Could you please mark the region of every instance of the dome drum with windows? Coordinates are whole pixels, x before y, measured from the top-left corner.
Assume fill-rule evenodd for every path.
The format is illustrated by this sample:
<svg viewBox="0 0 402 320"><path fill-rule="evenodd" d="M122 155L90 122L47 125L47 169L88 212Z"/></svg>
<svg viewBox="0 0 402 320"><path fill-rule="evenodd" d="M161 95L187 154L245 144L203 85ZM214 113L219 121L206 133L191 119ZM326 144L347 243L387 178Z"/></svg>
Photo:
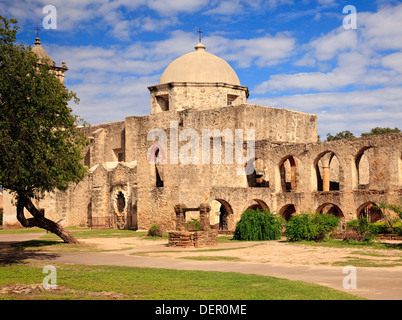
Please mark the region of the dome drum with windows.
<svg viewBox="0 0 402 320"><path fill-rule="evenodd" d="M249 92L247 87L241 85L238 76L229 64L224 60L210 53L206 52L206 48L201 42L195 47L195 51L184 55L175 60L166 68L161 77L158 85L148 87L151 95L151 114L169 111L178 111L188 109L192 109L203 110L247 103Z"/></svg>

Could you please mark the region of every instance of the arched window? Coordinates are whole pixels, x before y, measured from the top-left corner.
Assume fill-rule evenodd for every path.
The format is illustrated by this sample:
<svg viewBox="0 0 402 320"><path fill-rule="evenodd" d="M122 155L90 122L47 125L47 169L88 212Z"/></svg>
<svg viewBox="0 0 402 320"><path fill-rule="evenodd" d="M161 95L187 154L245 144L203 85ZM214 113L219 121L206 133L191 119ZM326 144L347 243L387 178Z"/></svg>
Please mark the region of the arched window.
<svg viewBox="0 0 402 320"><path fill-rule="evenodd" d="M269 184L268 171L264 164L263 160L259 159L255 159L255 160L252 165L253 165L254 170L252 171L254 172L249 175L247 175L247 182L249 187L269 187ZM249 160L252 161L254 160Z"/></svg>
<svg viewBox="0 0 402 320"><path fill-rule="evenodd" d="M288 156L281 161L280 166L280 173L282 189L283 192L287 192L294 191L298 190L299 179L298 164L298 160L296 157L292 156Z"/></svg>
<svg viewBox="0 0 402 320"><path fill-rule="evenodd" d="M338 159L334 152L330 151L326 151L326 152L318 156L315 162L315 166L317 182L317 191L340 191L340 168Z"/></svg>
<svg viewBox="0 0 402 320"><path fill-rule="evenodd" d="M357 189L367 189L369 188L370 178L370 163L369 158L372 154L375 148L371 147L365 147L357 155L355 160L356 176Z"/></svg>

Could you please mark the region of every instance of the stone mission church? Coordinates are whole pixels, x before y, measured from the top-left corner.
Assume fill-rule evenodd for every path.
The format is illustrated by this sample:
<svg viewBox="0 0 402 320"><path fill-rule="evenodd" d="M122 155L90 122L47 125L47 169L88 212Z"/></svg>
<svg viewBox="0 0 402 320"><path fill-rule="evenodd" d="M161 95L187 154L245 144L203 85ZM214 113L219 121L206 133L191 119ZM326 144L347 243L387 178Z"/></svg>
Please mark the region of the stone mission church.
<svg viewBox="0 0 402 320"><path fill-rule="evenodd" d="M91 142L84 152L84 163L89 169L89 174L78 184L72 184L66 192L56 191L35 204L45 212L45 216L65 226L147 229L154 223L165 230L175 229L176 220L174 206L181 203L194 208L205 202L211 206L210 225L223 233L233 231L243 212L249 208L268 209L288 219L300 212L318 212L340 216L344 222L365 215L373 222L381 219L381 214L374 206L382 201L393 202L402 197L402 134L393 134L328 142L317 142L317 116L285 109L257 105L246 103L250 93L247 87L241 84L236 73L226 61L208 52L201 42L195 46L195 50L176 59L167 66L158 83L148 87L150 94L150 114L145 116L129 115L121 121L94 125L82 129ZM231 148L235 131L243 130L242 154L247 155L247 129L253 129L255 134L255 162L242 164L226 158L226 150ZM200 137L197 150L191 149L191 157L200 160L186 163L177 160L177 151L186 150L189 129ZM17 226L16 211L10 194L3 192L4 226ZM67 69L64 61L61 67L56 66L37 40L32 50L42 59L47 58L62 83ZM149 137L149 133L156 129L165 133L167 143ZM253 169L247 175L238 173L241 168L250 165ZM202 162L203 156L211 160L207 163ZM211 133L205 140L205 131ZM198 216L188 214L187 219ZM218 144L221 150L212 148Z"/></svg>

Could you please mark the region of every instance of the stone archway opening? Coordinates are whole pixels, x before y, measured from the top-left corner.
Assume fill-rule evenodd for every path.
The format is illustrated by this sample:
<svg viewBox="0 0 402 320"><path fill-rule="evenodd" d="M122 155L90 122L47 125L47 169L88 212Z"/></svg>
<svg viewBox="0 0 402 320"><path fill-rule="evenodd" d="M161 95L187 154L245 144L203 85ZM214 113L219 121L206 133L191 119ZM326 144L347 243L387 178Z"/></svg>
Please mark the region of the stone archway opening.
<svg viewBox="0 0 402 320"><path fill-rule="evenodd" d="M263 200L257 199L252 199L257 203L251 204L251 205L247 207L245 211L250 209L253 210L265 211L268 210L269 212L269 208L268 206Z"/></svg>
<svg viewBox="0 0 402 320"><path fill-rule="evenodd" d="M317 183L317 191L340 191L340 168L339 161L337 157L334 152L330 151L326 151L318 156L314 163L316 175Z"/></svg>
<svg viewBox="0 0 402 320"><path fill-rule="evenodd" d="M346 228L346 220L344 215L341 209L336 205L332 203L325 203L323 204L317 208L316 212L322 214L331 214L341 219L340 222L339 232L340 231L344 231Z"/></svg>
<svg viewBox="0 0 402 320"><path fill-rule="evenodd" d="M379 221L383 219L383 215L382 211L378 208L374 202L367 202L360 206L357 210L357 218L360 219L364 217L367 218L369 223L374 223Z"/></svg>
<svg viewBox="0 0 402 320"><path fill-rule="evenodd" d="M280 174L282 190L284 192L298 191L299 179L299 162L297 158L293 156L287 156L281 161L279 166L280 170Z"/></svg>
<svg viewBox="0 0 402 320"><path fill-rule="evenodd" d="M289 221L297 212L297 207L293 204L288 204L284 206L283 206L279 212L280 215L287 221Z"/></svg>
<svg viewBox="0 0 402 320"><path fill-rule="evenodd" d="M214 229L218 229L220 233L229 232L233 227L233 210L230 204L226 200L220 199L216 199L211 202L213 227Z"/></svg>

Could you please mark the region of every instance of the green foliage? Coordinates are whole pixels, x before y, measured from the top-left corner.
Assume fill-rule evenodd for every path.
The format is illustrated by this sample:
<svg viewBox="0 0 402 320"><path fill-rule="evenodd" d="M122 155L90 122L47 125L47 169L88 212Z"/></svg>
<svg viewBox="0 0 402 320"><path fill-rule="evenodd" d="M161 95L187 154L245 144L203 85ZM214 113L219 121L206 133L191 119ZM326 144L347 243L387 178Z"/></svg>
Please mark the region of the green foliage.
<svg viewBox="0 0 402 320"><path fill-rule="evenodd" d="M326 141L332 141L344 139L355 138L354 134L347 130L345 131L340 132L335 135L334 136L329 133L328 132L327 137Z"/></svg>
<svg viewBox="0 0 402 320"><path fill-rule="evenodd" d="M401 220L402 218L402 200L400 200L393 203L388 203L383 201L378 205L376 207L381 210L387 209L392 211L396 213ZM386 221L390 220L387 216L384 217L388 220Z"/></svg>
<svg viewBox="0 0 402 320"><path fill-rule="evenodd" d="M370 132L366 133L362 133L361 136L363 137L367 136L383 134L396 133L400 133L401 131L401 130L395 127L394 129L388 128L390 127L385 128L381 127L374 127L376 128L372 128Z"/></svg>
<svg viewBox="0 0 402 320"><path fill-rule="evenodd" d="M162 229L158 225L154 224L153 224L148 231L148 236L153 237L162 237L164 233Z"/></svg>
<svg viewBox="0 0 402 320"><path fill-rule="evenodd" d="M402 222L398 222L394 224L393 227L393 232L399 236L402 236Z"/></svg>
<svg viewBox="0 0 402 320"><path fill-rule="evenodd" d="M355 240L365 242L371 242L375 237L377 231L377 227L370 224L367 217L362 217L362 218L348 222L347 222L346 226L347 230L347 234L344 240Z"/></svg>
<svg viewBox="0 0 402 320"><path fill-rule="evenodd" d="M339 225L340 219L332 215L328 214L321 214L317 213L313 214L309 213L302 213L292 217L286 224L286 230L285 234L289 241L293 242L305 240L310 241L320 241L324 239L328 236L330 232L336 229Z"/></svg>
<svg viewBox="0 0 402 320"><path fill-rule="evenodd" d="M388 223L384 222L376 222L378 223L373 223L370 225L371 231L374 234L382 234L391 233L393 232L393 228L388 225Z"/></svg>
<svg viewBox="0 0 402 320"><path fill-rule="evenodd" d="M186 228L187 230L200 231L201 229L200 225L200 221L196 219L192 218L190 221L186 222Z"/></svg>
<svg viewBox="0 0 402 320"><path fill-rule="evenodd" d="M280 239L281 235L281 224L277 218L273 214L268 211L252 210L250 209L245 211L242 215L240 220L237 224L234 233L233 239L236 240L259 241L264 240L276 240Z"/></svg>
<svg viewBox="0 0 402 320"><path fill-rule="evenodd" d="M48 63L39 63L38 57L22 44L18 46L14 43L18 29L15 18L9 21L0 15L0 155L0 184L16 195L23 195L28 198L43 196L45 192L51 192L55 189L66 190L71 182L78 183L86 173L86 169L80 162L82 158L82 151L87 142L85 138L76 127L80 120L75 116L71 114L72 109L68 105L69 101L73 99L78 102L74 93L66 89L64 85L56 78Z"/></svg>

